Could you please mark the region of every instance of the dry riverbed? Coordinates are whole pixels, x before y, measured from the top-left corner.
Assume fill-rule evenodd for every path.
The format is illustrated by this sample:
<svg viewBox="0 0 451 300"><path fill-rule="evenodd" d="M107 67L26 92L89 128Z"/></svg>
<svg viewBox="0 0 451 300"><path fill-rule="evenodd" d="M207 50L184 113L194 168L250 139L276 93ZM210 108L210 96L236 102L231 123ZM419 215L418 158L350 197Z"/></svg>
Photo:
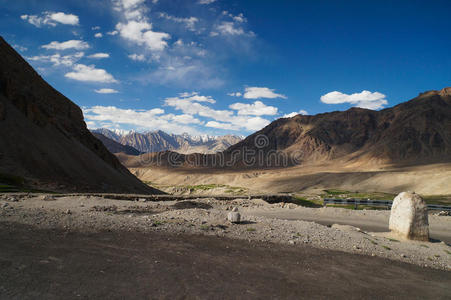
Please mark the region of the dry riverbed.
<svg viewBox="0 0 451 300"><path fill-rule="evenodd" d="M42 229L59 229L67 231L88 232L112 231L147 232L164 232L173 234L194 235L198 234L267 243L281 244L295 248L307 245L319 248L335 250L363 255L376 256L436 269L451 271L451 247L445 243L437 240L429 242L401 241L381 232L375 233L367 232L351 226L343 225L324 226L314 222L299 220L292 216L309 216L308 220L313 220L315 215L325 218L345 220L349 218L355 220L386 220L388 211L356 211L333 208L306 208L291 204L269 204L262 200L246 200L220 201L213 198L184 201L165 201L155 202L116 200L90 196L55 197L51 195L40 195L18 196L4 195L0 200L0 221L35 226ZM443 231L451 228L451 217L431 215L429 219L432 228ZM226 220L227 214L235 205L242 214L242 224L231 224Z"/></svg>

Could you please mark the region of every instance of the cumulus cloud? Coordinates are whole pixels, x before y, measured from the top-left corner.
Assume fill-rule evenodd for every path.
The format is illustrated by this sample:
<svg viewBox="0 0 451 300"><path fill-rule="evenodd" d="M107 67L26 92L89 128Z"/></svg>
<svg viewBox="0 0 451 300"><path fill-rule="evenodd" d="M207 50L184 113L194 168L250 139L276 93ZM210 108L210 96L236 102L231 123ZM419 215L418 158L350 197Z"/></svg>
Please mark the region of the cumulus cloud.
<svg viewBox="0 0 451 300"><path fill-rule="evenodd" d="M226 95L233 97L241 97L242 95L242 93L240 92L231 92L233 93L229 93Z"/></svg>
<svg viewBox="0 0 451 300"><path fill-rule="evenodd" d="M196 3L203 5L207 5L215 2L218 0L200 0Z"/></svg>
<svg viewBox="0 0 451 300"><path fill-rule="evenodd" d="M279 112L278 111L277 107L269 106L265 105L263 102L259 101L255 101L253 104L237 103L232 104L228 107L230 108L238 111L238 115L253 115L257 116L268 115L275 115Z"/></svg>
<svg viewBox="0 0 451 300"><path fill-rule="evenodd" d="M84 52L78 52L73 54L67 55L62 55L58 53L53 55L42 55L27 57L27 60L32 61L48 63L52 63L55 66L64 66L69 67L79 60L84 56Z"/></svg>
<svg viewBox="0 0 451 300"><path fill-rule="evenodd" d="M107 32L107 35L109 35L113 36L118 34L118 31L116 30L111 31Z"/></svg>
<svg viewBox="0 0 451 300"><path fill-rule="evenodd" d="M111 56L107 53L95 53L93 54L92 54L86 57L89 57L87 58L100 59L108 58Z"/></svg>
<svg viewBox="0 0 451 300"><path fill-rule="evenodd" d="M131 21L127 23L118 23L116 27L121 37L134 43L138 45L147 47L149 50L156 51L161 51L165 49L168 45L166 40L170 39L170 35L166 33L162 32L158 32L152 31L152 24L145 21L137 22L139 21Z"/></svg>
<svg viewBox="0 0 451 300"><path fill-rule="evenodd" d="M109 88L102 88L100 89L96 89L95 92L101 94L111 94L120 93L117 90Z"/></svg>
<svg viewBox="0 0 451 300"><path fill-rule="evenodd" d="M88 66L83 64L76 64L74 67L72 72L65 74L65 77L78 81L89 82L115 83L118 81L104 69L98 69L93 65Z"/></svg>
<svg viewBox="0 0 451 300"><path fill-rule="evenodd" d="M94 37L97 38L102 38L103 36L103 34L99 32L100 33L95 33Z"/></svg>
<svg viewBox="0 0 451 300"><path fill-rule="evenodd" d="M271 99L276 98L281 98L285 99L288 98L284 95L275 93L275 89L270 89L266 87L245 87L245 92L243 96L246 99L250 99L267 98Z"/></svg>
<svg viewBox="0 0 451 300"><path fill-rule="evenodd" d="M241 27L237 26L234 22L230 22L224 21L216 27L217 32L218 32L223 35L244 35L245 33L244 29Z"/></svg>
<svg viewBox="0 0 451 300"><path fill-rule="evenodd" d="M57 24L72 25L74 26L79 25L79 17L73 14L68 14L61 12L43 12L40 16L36 15L26 15L28 14L21 15L21 19L28 22L36 27L40 27L44 25L52 26L56 26Z"/></svg>
<svg viewBox="0 0 451 300"><path fill-rule="evenodd" d="M168 33L152 31L152 26L145 14L148 10L144 4L145 0L114 0L114 6L115 10L121 12L126 21L125 22L121 22L116 25L116 29L120 36L125 39L140 46L145 46L148 50L155 51L163 51L168 45L166 40L170 39L170 35Z"/></svg>
<svg viewBox="0 0 451 300"><path fill-rule="evenodd" d="M127 56L129 57L129 58L135 61L145 61L145 56L143 54L137 55L139 54L131 54Z"/></svg>
<svg viewBox="0 0 451 300"><path fill-rule="evenodd" d="M370 109L380 109L387 105L386 95L378 92L372 92L365 90L361 91L363 92L351 94L347 94L336 91L331 92L324 95L320 98L323 103L330 104L340 104L347 103L352 105L352 106Z"/></svg>
<svg viewBox="0 0 451 300"><path fill-rule="evenodd" d="M197 17L182 18L169 15L167 13L163 12L159 14L160 17L177 23L181 23L185 25L187 29L191 31L195 31L195 24L199 21Z"/></svg>
<svg viewBox="0 0 451 300"><path fill-rule="evenodd" d="M50 43L46 45L41 46L42 48L50 50L50 49L55 50L63 50L72 49L81 50L90 48L89 44L83 41L79 40L67 40L69 41L61 42L53 41Z"/></svg>
<svg viewBox="0 0 451 300"><path fill-rule="evenodd" d="M234 104L232 109L242 109L242 113L235 114L234 110L216 110L200 102L216 104L216 101L209 96L202 96L195 92L193 93L184 93L179 95L179 97L165 98L165 105L170 106L177 110L181 110L184 114L197 115L206 118L213 119L205 124L206 127L234 130L243 130L252 131L260 129L270 123L270 121L259 116L261 115L272 115L275 108L275 113L277 113L277 108L269 107L258 101L252 105L238 103Z"/></svg>
<svg viewBox="0 0 451 300"><path fill-rule="evenodd" d="M302 115L308 115L308 112L305 110L301 110L297 112L293 112L288 114L283 115L282 118L290 118L295 116L299 114Z"/></svg>
<svg viewBox="0 0 451 300"><path fill-rule="evenodd" d="M193 134L198 134L198 132L195 128L186 125L199 125L204 123L191 115L182 114L178 115L172 114L163 114L166 112L162 109L158 108L147 110L141 110L123 109L112 106L95 106L90 108L84 108L83 110L85 118L92 128L101 124L101 126L105 126L105 124L115 125L119 124L136 126L143 130L156 130L158 129L173 133L180 134L186 132Z"/></svg>

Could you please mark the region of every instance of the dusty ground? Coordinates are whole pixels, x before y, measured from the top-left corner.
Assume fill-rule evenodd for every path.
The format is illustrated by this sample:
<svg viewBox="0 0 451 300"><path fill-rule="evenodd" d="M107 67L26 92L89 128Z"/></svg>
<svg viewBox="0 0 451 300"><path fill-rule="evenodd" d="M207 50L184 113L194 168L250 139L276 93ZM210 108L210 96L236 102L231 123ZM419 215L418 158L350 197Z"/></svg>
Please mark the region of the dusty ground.
<svg viewBox="0 0 451 300"><path fill-rule="evenodd" d="M85 196L58 197L30 195L22 198L7 196L0 200L0 298L12 299L51 298L183 298L312 298L379 298L384 297L445 299L451 295L451 246L438 242L405 242L358 230L354 227L334 225L330 227L299 220L282 220L288 215L345 218L375 222L386 217L384 211L354 211L332 208L309 209L290 204L268 204L262 200L219 201L212 198L187 201L150 202L117 200ZM451 218L430 215L432 232L451 227ZM232 206L238 206L244 219L241 224L232 224L226 221L226 215Z"/></svg>
<svg viewBox="0 0 451 300"><path fill-rule="evenodd" d="M451 164L434 164L411 166L395 167L387 165L357 166L336 162L310 166L306 165L289 168L251 171L247 170L239 171L228 170L190 169L186 170L180 169L168 169L155 167L147 168L129 168L132 173L142 180L159 185L182 185L221 184L248 189L252 192L278 193L283 192L307 192L333 188L354 191L371 191L393 193L397 194L402 191L411 190L424 195L451 195L451 186L448 181L451 176Z"/></svg>
<svg viewBox="0 0 451 300"><path fill-rule="evenodd" d="M309 298L359 299L372 298L425 299L447 299L451 293L451 272L440 271L374 257L358 256L342 252L316 249L308 246L298 247L288 247L281 245L196 235L176 235L152 231L144 233L135 231L111 231L87 233L72 230L52 229L38 229L34 226L0 222L0 299L84 299L89 298L122 299L127 298L177 299L181 298L194 299L264 299L273 298L294 299Z"/></svg>
<svg viewBox="0 0 451 300"><path fill-rule="evenodd" d="M120 230L150 232L161 231L171 233L211 235L236 239L283 244L295 247L312 246L318 248L335 250L381 257L444 270L451 270L451 247L444 242L434 240L427 242L403 241L347 226L334 225L329 227L312 222L304 221L314 219L335 221L348 219L358 221L363 225L385 224L389 211L376 211L366 210L356 211L333 208L320 208L316 209L300 207L294 204L269 204L262 200L247 200L219 201L212 198L200 199L192 201L172 201L148 202L104 199L100 197L74 196L68 197L32 196L22 198L15 202L6 200L0 201L0 220L4 221L38 226L45 229L61 228L81 231ZM430 215L431 236L437 238L443 236L450 239L451 217ZM231 224L226 219L227 213L234 206L238 206L244 219L241 224Z"/></svg>

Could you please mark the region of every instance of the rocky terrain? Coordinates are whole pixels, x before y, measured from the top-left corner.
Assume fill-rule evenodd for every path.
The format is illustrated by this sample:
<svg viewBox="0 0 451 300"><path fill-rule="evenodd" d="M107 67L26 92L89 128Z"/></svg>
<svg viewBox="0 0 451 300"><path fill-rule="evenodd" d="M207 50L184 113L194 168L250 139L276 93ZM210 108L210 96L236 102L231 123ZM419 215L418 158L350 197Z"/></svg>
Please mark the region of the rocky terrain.
<svg viewBox="0 0 451 300"><path fill-rule="evenodd" d="M193 153L212 154L223 151L242 140L243 137L234 135L214 136L202 135L204 136L192 136L188 134L177 135L175 134L168 134L160 130L143 133L133 132L120 132L103 128L91 130L94 133L101 134L110 139L126 146L130 146L144 153L152 153L170 150L178 153L187 154ZM106 147L113 153L121 152L115 147ZM110 145L111 141L106 144Z"/></svg>
<svg viewBox="0 0 451 300"><path fill-rule="evenodd" d="M262 200L256 199L251 200L239 199L231 201L212 198L194 199L183 201L159 201L155 202L116 200L95 196L5 195L1 201L0 219L4 222L37 225L41 228L55 229L59 228L87 232L107 230L124 230L134 232L143 232L156 231L169 233L209 235L258 242L282 244L291 247L303 247L307 245L317 248L337 250L357 254L381 257L423 266L451 271L451 247L444 242L437 240L430 242L406 241L396 239L383 232L374 233L347 225L332 225L326 226L300 219L290 221L289 214L304 216L323 216L332 220L338 217L361 220L363 225L366 221L388 218L389 211L355 211L333 208L304 208L292 203L283 203L269 204ZM431 236L451 226L451 217L445 216L430 215ZM233 207L237 207L242 216L240 224L233 224L227 221L227 214Z"/></svg>
<svg viewBox="0 0 451 300"><path fill-rule="evenodd" d="M56 191L106 191L150 193L158 191L143 184L136 178L106 149L104 145L89 132L84 121L81 109L75 104L44 81L22 57L0 37L0 184L17 184L35 188Z"/></svg>

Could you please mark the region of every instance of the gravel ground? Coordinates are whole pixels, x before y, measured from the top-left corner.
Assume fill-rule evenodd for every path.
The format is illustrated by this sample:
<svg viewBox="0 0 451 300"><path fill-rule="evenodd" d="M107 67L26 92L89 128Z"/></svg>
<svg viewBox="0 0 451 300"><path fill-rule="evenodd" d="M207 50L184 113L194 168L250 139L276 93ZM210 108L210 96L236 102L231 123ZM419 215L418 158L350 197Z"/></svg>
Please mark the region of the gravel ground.
<svg viewBox="0 0 451 300"><path fill-rule="evenodd" d="M177 202L173 201L157 202L114 200L99 197L81 196L61 197L55 198L49 195L17 197L5 196L0 201L0 221L31 225L44 229L60 229L68 231L95 232L104 230L138 232L163 232L179 234L198 234L269 243L283 244L289 247L302 247L308 245L313 247L381 257L437 269L451 271L451 246L439 241L427 242L403 241L395 239L388 234L364 232L355 227L343 225L324 226L316 223L298 220L286 220L253 215L252 212L265 210L269 212L285 210L292 212L297 210L301 212L306 209L293 204L268 204L262 200L246 200L218 201L213 198ZM387 212L371 211L354 211L332 208L320 208L316 210L319 215L328 211L339 214L379 215ZM232 224L226 220L227 214L236 205L242 214L242 223ZM430 216L430 223L451 224L451 216Z"/></svg>

